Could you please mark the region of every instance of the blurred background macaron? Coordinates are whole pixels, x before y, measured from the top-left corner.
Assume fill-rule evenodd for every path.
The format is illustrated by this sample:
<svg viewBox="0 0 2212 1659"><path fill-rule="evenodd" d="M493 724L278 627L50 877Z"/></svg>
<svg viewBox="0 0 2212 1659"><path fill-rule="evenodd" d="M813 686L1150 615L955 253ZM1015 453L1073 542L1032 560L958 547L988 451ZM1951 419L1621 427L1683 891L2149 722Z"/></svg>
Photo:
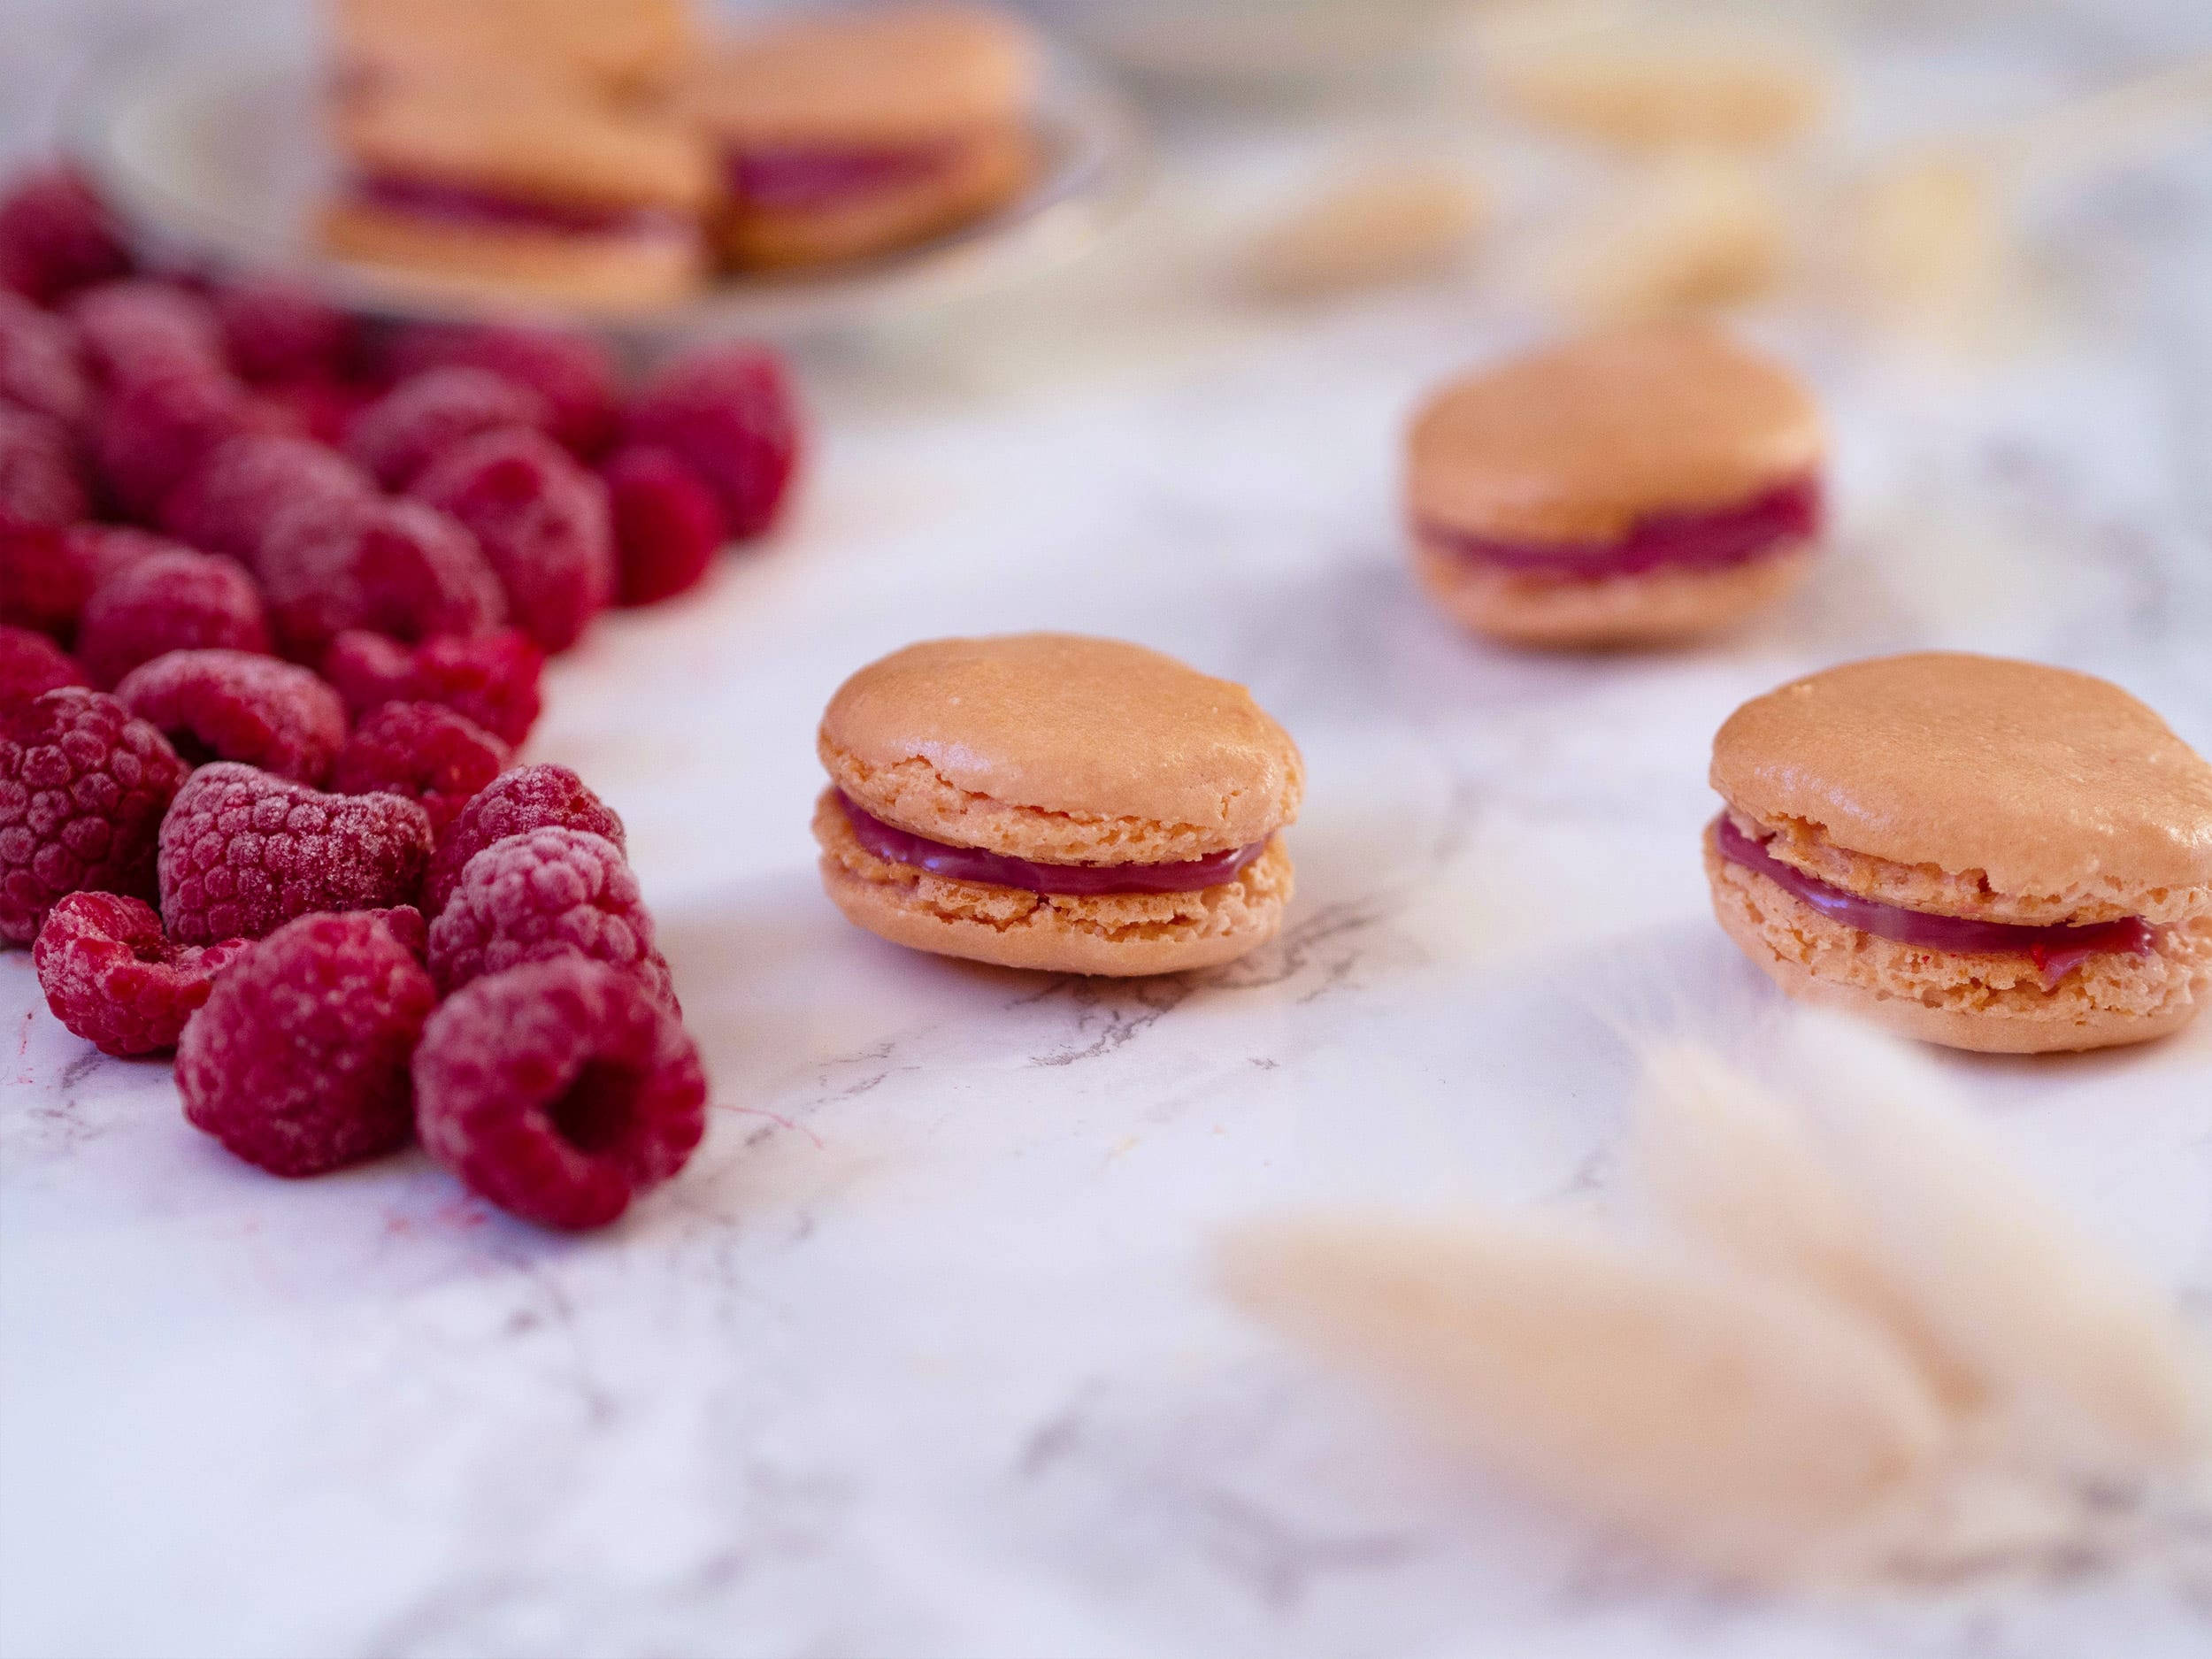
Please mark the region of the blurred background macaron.
<svg viewBox="0 0 2212 1659"><path fill-rule="evenodd" d="M818 730L818 750L831 778L813 819L826 893L851 921L897 944L1020 969L1138 976L1212 965L1240 956L1278 933L1293 891L1293 868L1280 833L1295 818L1303 790L1303 763L1292 739L1241 687L1133 644L1074 634L1035 634L917 643L859 671L835 693Z"/></svg>
<svg viewBox="0 0 2212 1659"><path fill-rule="evenodd" d="M2212 769L2147 707L2104 680L2030 663L1963 654L1924 653L1851 663L1785 686L1740 708L1716 736L1710 777L1724 807L1706 834L1705 861L1718 921L1740 948L1791 995L1860 1013L1912 1037L1955 1048L2012 1054L2092 1048L2147 1041L2180 1028L2212 997Z"/></svg>
<svg viewBox="0 0 2212 1659"><path fill-rule="evenodd" d="M357 93L426 80L470 76L479 79L530 79L579 95L620 98L648 95L670 84L696 47L694 11L687 0L334 0L326 12L333 57L342 87Z"/></svg>

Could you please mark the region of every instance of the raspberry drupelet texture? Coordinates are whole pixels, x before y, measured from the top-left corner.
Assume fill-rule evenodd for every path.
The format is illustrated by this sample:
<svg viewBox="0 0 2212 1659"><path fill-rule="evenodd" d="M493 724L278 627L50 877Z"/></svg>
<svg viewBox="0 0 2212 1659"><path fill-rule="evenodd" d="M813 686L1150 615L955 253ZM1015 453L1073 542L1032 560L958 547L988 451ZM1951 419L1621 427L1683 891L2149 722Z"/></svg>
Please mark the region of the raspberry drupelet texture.
<svg viewBox="0 0 2212 1659"><path fill-rule="evenodd" d="M0 528L0 621L44 633L62 641L73 638L85 602L104 580L149 553L167 550L190 551L175 543L127 526L80 523L65 529L12 532Z"/></svg>
<svg viewBox="0 0 2212 1659"><path fill-rule="evenodd" d="M349 315L325 303L313 291L280 278L253 278L221 288L212 303L232 365L242 376L255 383L336 380L347 376L357 357L359 326Z"/></svg>
<svg viewBox="0 0 2212 1659"><path fill-rule="evenodd" d="M272 639L260 591L243 568L231 559L185 550L152 552L102 580L85 604L77 635L77 656L97 683L111 687L141 664L173 650L214 649L266 654Z"/></svg>
<svg viewBox="0 0 2212 1659"><path fill-rule="evenodd" d="M117 387L151 378L176 376L223 380L230 374L220 326L212 306L200 295L160 279L142 277L117 280L84 290L71 299L65 313L77 330L87 365L101 384Z"/></svg>
<svg viewBox="0 0 2212 1659"><path fill-rule="evenodd" d="M27 702L51 689L91 683L80 666L46 634L0 623L0 703Z"/></svg>
<svg viewBox="0 0 2212 1659"><path fill-rule="evenodd" d="M618 452L603 465L602 477L609 491L618 562L618 603L628 607L650 604L687 590L703 577L722 539L720 511L714 495L689 467L667 449L633 446Z"/></svg>
<svg viewBox="0 0 2212 1659"><path fill-rule="evenodd" d="M64 319L46 311L8 289L0 289L0 402L9 402L73 428L81 423L91 407L91 391L74 328Z"/></svg>
<svg viewBox="0 0 2212 1659"><path fill-rule="evenodd" d="M481 979L445 1002L426 1025L413 1063L419 1127L425 1149L481 1197L524 1219L551 1228L580 1231L610 1224L639 1195L679 1173L703 1136L707 1083L695 1048L675 1017L630 976L571 956L538 963Z"/></svg>
<svg viewBox="0 0 2212 1659"><path fill-rule="evenodd" d="M434 836L438 837L470 799L500 773L509 756L502 741L449 708L432 703L405 702L387 703L365 718L341 749L330 778L334 792L351 795L388 792L419 803L429 817Z"/></svg>
<svg viewBox="0 0 2212 1659"><path fill-rule="evenodd" d="M781 359L764 347L741 342L709 349L677 361L643 389L628 411L624 435L629 442L667 449L683 460L717 495L726 535L740 539L761 534L774 522L797 465L802 423Z"/></svg>
<svg viewBox="0 0 2212 1659"><path fill-rule="evenodd" d="M504 618L504 595L472 535L449 516L418 502L373 498L353 501L306 503L279 516L264 541L260 571L277 638L288 654L303 662L319 662L338 634L359 628L411 643L445 634L473 635L495 626Z"/></svg>
<svg viewBox="0 0 2212 1659"><path fill-rule="evenodd" d="M199 549L236 557L251 571L261 568L263 544L279 514L303 503L367 501L375 495L373 481L337 451L308 438L250 433L227 442L211 451L164 502L159 516L164 529Z"/></svg>
<svg viewBox="0 0 2212 1659"><path fill-rule="evenodd" d="M612 537L605 488L565 450L540 432L515 429L482 434L454 446L419 473L409 494L451 516L472 534L504 588L510 615L517 626L549 652L572 646L611 598L615 576Z"/></svg>
<svg viewBox="0 0 2212 1659"><path fill-rule="evenodd" d="M75 289L126 274L132 265L109 213L77 173L66 165L50 165L19 176L0 204L0 285L42 304L51 304Z"/></svg>
<svg viewBox="0 0 2212 1659"><path fill-rule="evenodd" d="M346 739L345 710L336 692L309 670L273 657L226 649L189 649L166 653L135 668L117 686L115 695L133 713L160 729L186 764L196 766L220 759L250 764L294 782L321 784Z"/></svg>
<svg viewBox="0 0 2212 1659"><path fill-rule="evenodd" d="M163 1053L173 1048L190 1017L204 1003L217 977L250 947L238 939L206 947L177 947L165 936L157 913L140 898L81 891L61 899L50 912L33 947L34 964L50 1009L66 1028L108 1054L126 1057Z"/></svg>
<svg viewBox="0 0 2212 1659"><path fill-rule="evenodd" d="M602 837L572 828L547 827L508 837L471 857L431 926L429 961L442 990L449 994L479 977L554 956L577 955L632 974L657 999L677 1008L668 968L654 943L654 926L621 849Z"/></svg>
<svg viewBox="0 0 2212 1659"><path fill-rule="evenodd" d="M412 904L375 909L357 913L371 917L383 923L400 943L426 966L427 940L427 923L420 910Z"/></svg>
<svg viewBox="0 0 2212 1659"><path fill-rule="evenodd" d="M312 914L294 920L250 949L220 977L179 1043L176 1074L187 1118L236 1156L274 1174L292 1178L313 1176L398 1148L411 1137L414 1105L410 1062L437 997L427 973L385 921L369 914Z"/></svg>
<svg viewBox="0 0 2212 1659"><path fill-rule="evenodd" d="M131 517L150 522L170 494L219 444L248 432L270 430L270 411L257 405L239 384L228 379L176 373L132 380L108 395L92 427L92 447L96 467L116 503Z"/></svg>
<svg viewBox="0 0 2212 1659"><path fill-rule="evenodd" d="M65 528L87 514L90 503L77 464L75 446L66 429L52 419L6 403L0 403L0 534L31 528Z"/></svg>
<svg viewBox="0 0 2212 1659"><path fill-rule="evenodd" d="M336 687L357 719L393 701L434 703L450 708L514 748L527 736L541 710L540 683L545 655L528 637L513 629L498 629L475 636L440 635L412 648L379 634L353 630L337 635L323 660L323 677Z"/></svg>
<svg viewBox="0 0 2212 1659"><path fill-rule="evenodd" d="M621 819L569 767L542 763L516 768L498 776L467 803L440 840L424 888L424 909L434 918L442 910L467 864L477 853L511 837L545 828L567 828L603 838L619 850L626 849L626 833Z"/></svg>
<svg viewBox="0 0 2212 1659"><path fill-rule="evenodd" d="M426 324L399 328L386 348L386 362L402 378L436 367L463 366L495 373L535 391L548 406L550 435L581 457L595 457L611 442L619 417L620 378L611 354L603 342L588 334L511 326Z"/></svg>
<svg viewBox="0 0 2212 1659"><path fill-rule="evenodd" d="M161 734L110 695L68 687L48 692L30 702L0 704L0 941L29 945L53 904L70 893L88 889L149 898L153 894L157 836L187 771Z"/></svg>
<svg viewBox="0 0 2212 1659"><path fill-rule="evenodd" d="M366 910L415 903L433 846L428 818L416 803L391 795L349 796L324 794L247 765L220 761L201 768L183 785L160 828L158 867L162 913L171 938L192 945L232 937L261 938L293 918L317 911Z"/></svg>
<svg viewBox="0 0 2212 1659"><path fill-rule="evenodd" d="M543 430L551 419L544 400L530 388L486 370L458 366L432 369L409 378L360 412L347 435L348 452L388 489L403 489L434 461L464 441L490 432L520 428Z"/></svg>

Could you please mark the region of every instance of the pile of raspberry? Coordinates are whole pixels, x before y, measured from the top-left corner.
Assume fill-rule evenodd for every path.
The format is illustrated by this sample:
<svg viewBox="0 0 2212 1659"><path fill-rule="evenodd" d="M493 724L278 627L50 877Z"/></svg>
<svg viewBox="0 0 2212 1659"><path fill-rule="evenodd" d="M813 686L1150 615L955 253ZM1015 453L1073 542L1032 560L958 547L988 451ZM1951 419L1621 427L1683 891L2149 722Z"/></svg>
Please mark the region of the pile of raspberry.
<svg viewBox="0 0 2212 1659"><path fill-rule="evenodd" d="M598 1227L683 1165L703 1132L705 1081L613 813L571 771L514 761L538 714L544 660L577 644L603 609L657 603L697 585L723 546L764 535L789 494L801 426L781 362L750 343L703 349L629 389L595 339L491 325L369 326L281 282L219 283L139 271L104 208L72 171L49 166L0 192L0 944L28 947L50 1008L69 1029L115 1056L174 1054L186 1118L237 1155L280 1175L311 1176L419 1141L481 1197L543 1226Z"/></svg>

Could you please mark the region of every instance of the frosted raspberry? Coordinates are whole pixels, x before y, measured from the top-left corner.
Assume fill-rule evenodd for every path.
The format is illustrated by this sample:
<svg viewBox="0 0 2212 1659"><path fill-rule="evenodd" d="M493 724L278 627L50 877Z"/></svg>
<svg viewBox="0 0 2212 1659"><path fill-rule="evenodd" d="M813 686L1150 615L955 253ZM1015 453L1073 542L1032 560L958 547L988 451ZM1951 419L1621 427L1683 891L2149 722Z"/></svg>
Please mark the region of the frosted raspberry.
<svg viewBox="0 0 2212 1659"><path fill-rule="evenodd" d="M296 917L319 910L348 911L413 903L433 846L428 820L419 805L395 795L328 795L243 764L219 762L202 767L184 783L160 828L158 867L161 909L171 936L183 943L203 943L234 936L260 938Z"/></svg>
<svg viewBox="0 0 2212 1659"><path fill-rule="evenodd" d="M173 490L219 445L244 433L271 429L270 413L256 403L234 380L177 373L130 381L108 396L92 428L92 446L96 466L117 503L131 516L150 521Z"/></svg>
<svg viewBox="0 0 2212 1659"><path fill-rule="evenodd" d="M220 325L212 307L204 296L166 280L141 277L107 283L79 292L68 303L65 313L77 330L86 364L97 380L111 387L173 376L223 380L230 375Z"/></svg>
<svg viewBox="0 0 2212 1659"><path fill-rule="evenodd" d="M399 942L419 962L426 963L427 943L427 922L417 906L408 904L357 912L381 922Z"/></svg>
<svg viewBox="0 0 2212 1659"><path fill-rule="evenodd" d="M28 702L49 690L69 686L87 686L90 683L81 668L47 635L12 626L0 625L0 703Z"/></svg>
<svg viewBox="0 0 2212 1659"><path fill-rule="evenodd" d="M420 804L429 818L435 838L472 797L495 778L507 763L507 749L499 740L451 710L432 703L388 703L367 717L346 741L333 768L331 786L335 793L354 795L382 792L402 795Z"/></svg>
<svg viewBox="0 0 2212 1659"><path fill-rule="evenodd" d="M441 635L412 648L380 634L354 630L338 635L322 662L323 677L336 687L357 718L389 702L437 703L459 713L512 748L525 741L541 710L539 683L545 657L528 637L511 628L471 636Z"/></svg>
<svg viewBox="0 0 2212 1659"><path fill-rule="evenodd" d="M191 649L169 652L134 669L117 685L115 695L133 713L160 729L186 764L196 766L221 759L246 764L299 783L320 784L346 739L345 711L338 694L309 670L276 658L227 649Z"/></svg>
<svg viewBox="0 0 2212 1659"><path fill-rule="evenodd" d="M50 418L0 402L0 532L42 527L62 528L86 516L89 504L77 464L75 447L66 429Z"/></svg>
<svg viewBox="0 0 2212 1659"><path fill-rule="evenodd" d="M264 541L260 570L276 634L288 652L303 661L319 661L336 634L350 629L364 629L411 642L447 634L470 635L495 627L504 617L504 595L472 535L449 516L417 502L370 498L305 502L279 515Z"/></svg>
<svg viewBox="0 0 2212 1659"><path fill-rule="evenodd" d="M64 319L42 310L11 291L0 288L0 400L12 403L73 427L81 424L90 408L91 393L75 330Z"/></svg>
<svg viewBox="0 0 2212 1659"><path fill-rule="evenodd" d="M176 1073L187 1119L238 1156L277 1175L296 1178L316 1175L398 1148L411 1136L413 1112L410 1061L436 1000L428 975L391 930L373 916L315 914L291 922L251 949L220 978L180 1041Z"/></svg>
<svg viewBox="0 0 2212 1659"><path fill-rule="evenodd" d="M480 979L448 1001L428 1022L413 1061L418 1124L425 1149L487 1201L542 1226L580 1231L611 1223L636 1197L680 1172L703 1136L706 1082L695 1048L671 1012L628 976L579 958L540 962Z"/></svg>
<svg viewBox="0 0 2212 1659"><path fill-rule="evenodd" d="M185 550L149 553L104 578L86 602L78 633L77 655L97 683L111 687L141 664L175 649L219 649L266 654L271 634L260 592L242 567L231 559Z"/></svg>
<svg viewBox="0 0 2212 1659"><path fill-rule="evenodd" d="M303 502L364 500L374 495L373 482L347 458L322 443L303 437L251 434L229 440L211 451L163 503L159 516L164 528L199 549L235 557L250 569L258 569L263 542L280 513Z"/></svg>
<svg viewBox="0 0 2212 1659"><path fill-rule="evenodd" d="M0 703L0 940L28 945L54 902L73 891L95 890L145 897L153 894L157 834L187 770L158 732L104 694L73 687L51 690L27 703Z"/></svg>
<svg viewBox="0 0 2212 1659"><path fill-rule="evenodd" d="M587 457L599 454L611 439L619 416L619 375L611 354L601 342L588 334L500 325L419 325L399 328L386 348L386 360L402 378L434 367L464 366L492 372L534 390L549 406L550 435L575 452Z"/></svg>
<svg viewBox="0 0 2212 1659"><path fill-rule="evenodd" d="M430 928L430 964L442 991L449 993L485 974L559 955L578 955L634 974L654 995L676 1007L668 968L654 943L654 926L621 849L603 837L573 829L549 827L510 836L471 857Z"/></svg>
<svg viewBox="0 0 2212 1659"><path fill-rule="evenodd" d="M165 936L158 916L142 899L81 891L61 899L49 913L34 945L34 965L50 1009L67 1029L109 1054L127 1057L164 1052L174 1047L188 1020L204 1003L218 975L250 947L242 940L211 946L179 948Z"/></svg>
<svg viewBox="0 0 2212 1659"><path fill-rule="evenodd" d="M647 386L628 411L625 434L631 442L668 449L687 464L717 495L727 536L742 539L760 534L772 524L795 472L801 440L799 414L782 361L764 346L741 342L709 349L679 360Z"/></svg>
<svg viewBox="0 0 2212 1659"><path fill-rule="evenodd" d="M626 847L623 821L569 767L538 764L516 768L495 778L468 803L441 837L424 887L424 909L434 918L444 908L465 866L476 854L508 838L544 828L566 828L602 837L619 850Z"/></svg>
<svg viewBox="0 0 2212 1659"><path fill-rule="evenodd" d="M336 449L355 420L376 395L370 389L349 383L311 379L257 386L257 396L263 404L278 412L284 431Z"/></svg>
<svg viewBox="0 0 2212 1659"><path fill-rule="evenodd" d="M76 288L119 276L130 270L131 262L107 211L73 169L55 165L19 176L0 204L0 285L41 303L50 303Z"/></svg>
<svg viewBox="0 0 2212 1659"><path fill-rule="evenodd" d="M687 590L703 577L722 539L720 511L713 494L689 467L667 449L633 446L620 451L606 463L601 473L610 493L618 559L618 603L628 607L650 604Z"/></svg>
<svg viewBox="0 0 2212 1659"><path fill-rule="evenodd" d="M105 578L151 551L184 550L173 542L127 527L81 522L66 529L0 530L0 621L44 633L62 641L73 637L86 599Z"/></svg>
<svg viewBox="0 0 2212 1659"><path fill-rule="evenodd" d="M279 278L254 278L218 289L212 304L231 362L242 376L256 383L342 380L350 370L358 349L358 326L350 316L325 303L312 290Z"/></svg>
<svg viewBox="0 0 2212 1659"><path fill-rule="evenodd" d="M549 652L570 647L611 597L615 572L606 491L571 455L541 433L520 429L485 434L452 448L420 472L409 494L452 515L472 533L506 592L510 613L518 626Z"/></svg>
<svg viewBox="0 0 2212 1659"><path fill-rule="evenodd" d="M489 432L518 428L543 430L551 419L543 399L528 387L485 370L457 366L428 370L404 380L361 412L347 435L348 452L389 489L403 488L434 461L463 441Z"/></svg>

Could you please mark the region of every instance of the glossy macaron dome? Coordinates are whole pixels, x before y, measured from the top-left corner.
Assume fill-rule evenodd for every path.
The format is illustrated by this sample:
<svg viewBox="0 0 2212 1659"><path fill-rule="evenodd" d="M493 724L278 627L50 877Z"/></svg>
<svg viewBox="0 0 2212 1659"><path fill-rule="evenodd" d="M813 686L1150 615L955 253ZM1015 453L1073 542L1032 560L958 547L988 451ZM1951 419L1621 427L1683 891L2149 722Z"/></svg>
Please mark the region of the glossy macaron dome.
<svg viewBox="0 0 2212 1659"><path fill-rule="evenodd" d="M1598 334L1463 378L1439 389L1419 410L1409 433L1405 493L1417 573L1445 610L1476 632L1532 644L1585 646L1664 641L1724 627L1801 580L1820 526L1824 429L1811 394L1788 370L1704 325L1663 324Z"/></svg>
<svg viewBox="0 0 2212 1659"><path fill-rule="evenodd" d="M2089 1048L2147 1040L2185 1025L2212 993L2212 769L2150 710L2109 682L2046 665L1962 654L1925 653L1850 664L1786 686L1739 709L1716 737L1711 777L1725 808L1706 835L1705 859L1718 919L1737 943L1792 995L1853 1009L1925 1041L1999 1053Z"/></svg>
<svg viewBox="0 0 2212 1659"><path fill-rule="evenodd" d="M1292 867L1279 832L1296 817L1304 772L1295 744L1243 689L1139 646L1078 635L1042 634L927 641L864 667L839 689L825 714L817 745L831 781L814 818L826 890L852 921L903 945L1011 966L1103 974L1167 972L1232 960L1275 933L1292 892Z"/></svg>

